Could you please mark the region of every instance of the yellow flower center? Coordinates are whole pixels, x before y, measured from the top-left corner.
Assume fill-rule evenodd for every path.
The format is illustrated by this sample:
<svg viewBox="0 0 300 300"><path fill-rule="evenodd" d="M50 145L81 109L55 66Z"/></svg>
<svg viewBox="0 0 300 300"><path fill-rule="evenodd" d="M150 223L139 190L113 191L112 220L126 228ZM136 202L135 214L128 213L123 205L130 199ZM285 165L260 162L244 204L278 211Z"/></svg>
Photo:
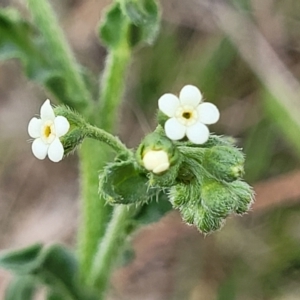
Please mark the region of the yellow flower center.
<svg viewBox="0 0 300 300"><path fill-rule="evenodd" d="M190 126L196 123L198 118L198 114L196 109L194 107L187 105L183 105L185 106L180 106L176 111L175 116L178 121L185 126Z"/></svg>
<svg viewBox="0 0 300 300"><path fill-rule="evenodd" d="M44 123L42 127L42 132L41 137L43 141L43 142L48 144L52 143L55 138L56 134L55 133L55 129L53 121L51 121L49 120Z"/></svg>

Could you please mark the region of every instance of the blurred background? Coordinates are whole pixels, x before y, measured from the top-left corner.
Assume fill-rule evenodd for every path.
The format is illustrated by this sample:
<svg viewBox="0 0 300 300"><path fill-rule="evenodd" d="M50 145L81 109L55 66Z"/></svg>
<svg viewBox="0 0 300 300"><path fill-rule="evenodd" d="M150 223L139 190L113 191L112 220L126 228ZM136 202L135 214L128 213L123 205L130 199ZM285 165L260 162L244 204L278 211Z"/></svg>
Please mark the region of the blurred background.
<svg viewBox="0 0 300 300"><path fill-rule="evenodd" d="M221 120L211 128L215 133L234 136L246 154L246 180L253 185L257 196L253 210L243 217L230 216L222 230L205 237L195 229L183 224L177 212L170 212L160 221L136 232L132 240L136 255L133 261L114 272L109 299L186 300L240 300L265 299L288 300L300 299L300 85L300 0L160 0L163 11L161 31L155 45L135 50L127 75L124 101L117 121L120 125L119 137L130 147L136 147L143 136L154 128L158 97L167 92L178 94L183 85L193 84L199 87L208 101L216 104L221 112ZM0 62L0 249L17 248L39 241L46 243L60 242L75 246L80 202L77 157L73 154L57 164L36 159L32 156L27 129L28 120L39 112L40 105L50 96L46 90L27 80L18 61ZM103 69L106 52L97 38L96 27L104 8L112 1L106 0L51 0L64 30L79 61L97 76ZM30 18L24 0L0 0L1 8L10 5L18 8L26 18ZM0 270L0 299L10 277L8 273Z"/></svg>

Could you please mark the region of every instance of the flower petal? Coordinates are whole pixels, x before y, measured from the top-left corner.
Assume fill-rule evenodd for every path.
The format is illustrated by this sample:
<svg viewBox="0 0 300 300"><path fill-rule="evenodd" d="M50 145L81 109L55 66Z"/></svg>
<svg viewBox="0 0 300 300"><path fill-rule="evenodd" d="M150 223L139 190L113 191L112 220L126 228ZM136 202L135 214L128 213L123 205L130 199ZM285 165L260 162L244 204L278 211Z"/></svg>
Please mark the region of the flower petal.
<svg viewBox="0 0 300 300"><path fill-rule="evenodd" d="M68 118L66 118L62 116L57 116L54 121L55 126L55 130L57 137L60 137L66 134L68 131L70 127L70 125L67 119Z"/></svg>
<svg viewBox="0 0 300 300"><path fill-rule="evenodd" d="M55 117L55 115L49 99L47 99L41 107L40 112L40 114L42 121L46 121L49 120L54 121Z"/></svg>
<svg viewBox="0 0 300 300"><path fill-rule="evenodd" d="M207 126L199 122L195 124L194 125L187 128L187 136L189 140L195 144L203 144L208 140L209 136L209 130Z"/></svg>
<svg viewBox="0 0 300 300"><path fill-rule="evenodd" d="M170 165L170 163L164 163L159 165L155 168L154 168L152 172L156 174L162 173L163 172L169 169Z"/></svg>
<svg viewBox="0 0 300 300"><path fill-rule="evenodd" d="M64 149L62 144L58 138L56 138L50 145L48 151L48 156L50 160L54 162L58 162L61 160L62 160L64 153Z"/></svg>
<svg viewBox="0 0 300 300"><path fill-rule="evenodd" d="M201 123L208 124L213 124L217 122L219 120L220 114L218 109L214 104L210 103L206 102L208 103L203 103L199 105L197 109L198 113L198 119Z"/></svg>
<svg viewBox="0 0 300 300"><path fill-rule="evenodd" d="M28 125L28 133L32 138L36 138L40 137L41 133L42 120L35 117L31 119Z"/></svg>
<svg viewBox="0 0 300 300"><path fill-rule="evenodd" d="M47 157L48 148L49 146L43 142L41 138L38 138L34 140L32 144L32 151L35 157L41 160L45 159L46 155Z"/></svg>
<svg viewBox="0 0 300 300"><path fill-rule="evenodd" d="M177 109L180 104L178 97L175 96L175 95L168 93L160 97L158 101L158 105L160 110L169 117L173 117L175 114L176 109Z"/></svg>
<svg viewBox="0 0 300 300"><path fill-rule="evenodd" d="M181 89L179 97L181 105L190 105L194 107L195 107L200 103L202 99L202 95L199 89L196 87L192 85L186 85Z"/></svg>
<svg viewBox="0 0 300 300"><path fill-rule="evenodd" d="M164 125L165 129L166 136L172 140L178 140L182 139L185 135L186 131L186 127L178 122L176 118L170 118L170 119L166 121L165 126Z"/></svg>

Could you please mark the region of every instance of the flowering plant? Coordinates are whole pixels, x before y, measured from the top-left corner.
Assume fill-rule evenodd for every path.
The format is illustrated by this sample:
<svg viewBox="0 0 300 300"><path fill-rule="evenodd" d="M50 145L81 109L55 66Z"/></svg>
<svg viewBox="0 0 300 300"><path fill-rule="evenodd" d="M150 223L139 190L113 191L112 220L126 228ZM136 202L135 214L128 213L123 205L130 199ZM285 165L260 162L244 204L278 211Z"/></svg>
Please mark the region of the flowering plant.
<svg viewBox="0 0 300 300"><path fill-rule="evenodd" d="M244 155L229 138L210 134L207 126L216 123L221 115L214 104L202 101L203 96L198 88L192 85L183 86L178 97L172 94L165 94L158 99L157 128L146 136L135 150L129 149L113 134L116 114L123 90L123 79L133 48L154 42L158 32L160 16L159 8L155 0L146 0L140 3L132 0L116 1L107 10L99 30L103 44L108 48L108 57L102 80L99 100L94 99L68 45L64 39L51 8L46 0L27 0L35 24L39 24L40 36L29 36L37 32L28 30L30 26L15 11L3 10L0 16L13 30L12 42L16 49L16 56L23 58L29 78L36 80L48 89L61 105L53 107L47 99L40 109L40 118L33 117L28 124L28 133L33 140L32 152L39 159L49 158L53 162L61 161L64 155L74 152L79 147L82 186L82 223L79 227L78 258L65 248L57 245L46 248L39 244L19 251L3 254L0 258L0 266L15 272L17 276L24 276L14 285L26 295L26 299L32 299L33 292L41 282L47 286L47 299L104 299L105 293L115 257L119 254L123 242L139 211L155 199L159 202L167 197L171 207L180 211L183 221L196 227L205 235L220 229L229 215L246 213L253 201L253 192L250 186L242 180L243 175ZM102 147L104 142L116 153L114 161L108 163L105 158L110 152ZM21 46L16 38L23 35L28 36L29 45ZM39 47L43 46L56 55L52 63L49 53L40 52ZM45 55L36 60L36 53ZM37 49L33 52L25 52L29 49ZM35 70L29 69L34 64ZM131 34L134 30L135 39Z"/></svg>

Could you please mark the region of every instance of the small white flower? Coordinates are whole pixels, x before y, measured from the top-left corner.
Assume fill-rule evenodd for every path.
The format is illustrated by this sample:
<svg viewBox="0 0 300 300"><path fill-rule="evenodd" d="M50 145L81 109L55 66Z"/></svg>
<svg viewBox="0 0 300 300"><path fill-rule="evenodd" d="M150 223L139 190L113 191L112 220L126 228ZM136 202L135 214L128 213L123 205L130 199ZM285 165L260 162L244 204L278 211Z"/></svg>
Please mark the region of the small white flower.
<svg viewBox="0 0 300 300"><path fill-rule="evenodd" d="M170 164L168 154L163 150L150 150L144 155L143 160L144 167L148 170L151 171L156 174L160 173L167 170L169 168Z"/></svg>
<svg viewBox="0 0 300 300"><path fill-rule="evenodd" d="M39 159L44 159L48 155L49 159L54 162L57 162L63 159L64 150L63 146L59 138L66 134L70 128L70 124L66 118L62 116L55 116L54 112L49 100L47 99L41 107L40 114L40 119L35 117L30 120L28 127L28 132L31 137L35 139L32 144L32 151L35 156Z"/></svg>
<svg viewBox="0 0 300 300"><path fill-rule="evenodd" d="M179 140L186 136L192 142L196 144L203 144L209 139L209 128L205 125L213 124L218 121L220 114L218 109L213 103L202 103L202 95L200 91L197 87L191 85L187 85L182 88L179 97L169 93L162 95L158 102L160 110L169 117L165 124L165 132L168 138L172 140Z"/></svg>

